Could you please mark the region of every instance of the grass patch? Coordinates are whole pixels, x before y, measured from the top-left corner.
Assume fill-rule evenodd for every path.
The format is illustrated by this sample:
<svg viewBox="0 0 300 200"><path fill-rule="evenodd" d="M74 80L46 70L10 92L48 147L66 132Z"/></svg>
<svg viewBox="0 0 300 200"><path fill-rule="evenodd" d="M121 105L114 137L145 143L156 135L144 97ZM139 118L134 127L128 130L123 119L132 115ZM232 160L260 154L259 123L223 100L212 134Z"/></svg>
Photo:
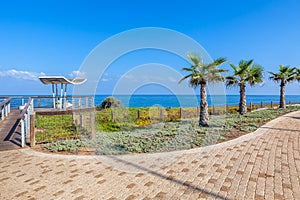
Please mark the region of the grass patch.
<svg viewBox="0 0 300 200"><path fill-rule="evenodd" d="M76 127L73 122L72 115L56 115L50 116L36 115L36 120L35 124L36 128L36 142L39 143L46 143L53 142L59 139L77 139L79 136L78 132L76 129Z"/></svg>

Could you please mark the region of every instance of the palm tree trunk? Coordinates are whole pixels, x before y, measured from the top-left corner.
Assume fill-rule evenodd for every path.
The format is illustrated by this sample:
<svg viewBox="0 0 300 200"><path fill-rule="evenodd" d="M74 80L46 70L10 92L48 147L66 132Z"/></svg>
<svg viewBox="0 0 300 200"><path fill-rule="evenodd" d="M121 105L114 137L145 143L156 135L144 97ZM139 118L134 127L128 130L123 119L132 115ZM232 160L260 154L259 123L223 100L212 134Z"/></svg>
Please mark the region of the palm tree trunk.
<svg viewBox="0 0 300 200"><path fill-rule="evenodd" d="M285 83L282 81L280 85L280 104L279 108L286 108L285 93Z"/></svg>
<svg viewBox="0 0 300 200"><path fill-rule="evenodd" d="M200 110L199 125L201 126L205 126L205 127L209 126L209 122L208 105L206 91L206 83L202 83L200 86Z"/></svg>
<svg viewBox="0 0 300 200"><path fill-rule="evenodd" d="M245 87L246 87L244 83L241 83L240 86L240 97L239 108L239 112L241 115L246 114L247 110L246 103L246 94Z"/></svg>

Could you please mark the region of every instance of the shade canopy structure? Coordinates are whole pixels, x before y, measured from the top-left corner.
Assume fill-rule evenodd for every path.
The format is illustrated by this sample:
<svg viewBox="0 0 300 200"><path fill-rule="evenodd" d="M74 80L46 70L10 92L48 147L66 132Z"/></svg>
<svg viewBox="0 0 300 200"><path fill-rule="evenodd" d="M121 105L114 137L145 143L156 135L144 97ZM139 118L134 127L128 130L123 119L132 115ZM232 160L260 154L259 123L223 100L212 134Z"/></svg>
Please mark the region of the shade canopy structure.
<svg viewBox="0 0 300 200"><path fill-rule="evenodd" d="M63 76L43 76L39 77L40 81L44 84L73 84L78 85L83 83L88 79L79 78L73 79L69 79Z"/></svg>
<svg viewBox="0 0 300 200"><path fill-rule="evenodd" d="M41 76L39 78L42 83L47 85L50 84L52 85L53 106L53 108L61 109L65 109L72 106L72 104L68 103L66 97L67 85L70 84L77 85L82 84L88 80L83 78L69 79L63 76ZM58 85L60 85L60 95L58 89Z"/></svg>

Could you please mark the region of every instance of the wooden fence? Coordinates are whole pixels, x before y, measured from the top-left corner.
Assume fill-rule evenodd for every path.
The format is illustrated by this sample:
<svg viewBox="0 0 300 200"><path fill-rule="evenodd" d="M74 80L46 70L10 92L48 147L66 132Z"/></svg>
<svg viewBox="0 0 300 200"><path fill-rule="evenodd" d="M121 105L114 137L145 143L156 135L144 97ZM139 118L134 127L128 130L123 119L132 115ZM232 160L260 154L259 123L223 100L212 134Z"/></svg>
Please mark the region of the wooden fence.
<svg viewBox="0 0 300 200"><path fill-rule="evenodd" d="M149 111L148 115L150 115L149 118L155 121L166 121L166 119L168 119L167 121L170 121L178 119L191 118L199 117L200 108L198 107L182 108L183 107L177 108L166 108L152 107ZM231 106L227 103L225 107L220 107L213 105L207 109L210 115L216 115L233 113L237 113L239 108L239 106ZM270 103L261 102L257 104L253 104L251 101L247 106L247 111L250 112L263 108L276 108L280 105L271 101L270 101ZM115 121L116 121L118 117L118 113L116 113L114 109L112 109L110 115L110 120ZM135 118L136 120L141 119L144 117L140 108L136 111ZM290 100L287 105L291 105L294 103Z"/></svg>

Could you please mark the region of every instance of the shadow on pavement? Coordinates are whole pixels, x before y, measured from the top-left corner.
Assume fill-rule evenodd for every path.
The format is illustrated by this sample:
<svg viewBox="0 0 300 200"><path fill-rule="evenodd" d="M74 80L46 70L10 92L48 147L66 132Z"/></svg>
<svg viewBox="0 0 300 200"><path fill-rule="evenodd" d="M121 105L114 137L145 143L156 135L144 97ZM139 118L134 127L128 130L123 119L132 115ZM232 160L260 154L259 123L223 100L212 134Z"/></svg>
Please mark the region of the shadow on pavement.
<svg viewBox="0 0 300 200"><path fill-rule="evenodd" d="M259 128L265 129L274 130L289 131L296 132L300 132L300 130L292 129L280 128L266 127L263 126Z"/></svg>
<svg viewBox="0 0 300 200"><path fill-rule="evenodd" d="M107 157L119 162L129 165L140 170L142 170L153 175L169 181L171 181L180 185L188 187L188 189L197 191L197 192L206 194L216 199L229 200L229 199L214 193L208 191L186 182L184 182L175 178L172 178L165 175L152 170L142 166L123 160L117 157L111 156L107 156Z"/></svg>
<svg viewBox="0 0 300 200"><path fill-rule="evenodd" d="M296 119L300 120L300 117L290 116L281 116L283 117Z"/></svg>

